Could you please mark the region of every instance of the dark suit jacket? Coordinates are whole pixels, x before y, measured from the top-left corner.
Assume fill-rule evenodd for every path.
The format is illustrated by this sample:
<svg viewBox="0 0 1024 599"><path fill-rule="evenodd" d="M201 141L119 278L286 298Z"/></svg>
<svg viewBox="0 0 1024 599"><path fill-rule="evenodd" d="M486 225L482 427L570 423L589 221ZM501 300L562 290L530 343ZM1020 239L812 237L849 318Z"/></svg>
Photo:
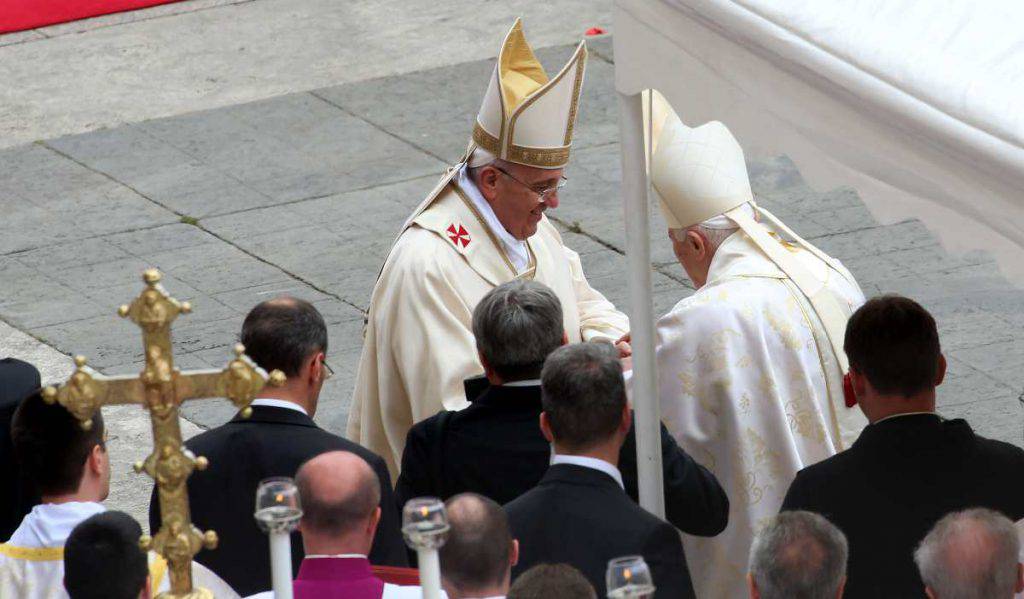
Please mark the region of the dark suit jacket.
<svg viewBox="0 0 1024 599"><path fill-rule="evenodd" d="M357 454L367 461L380 478L382 516L369 558L373 564L403 566L408 564L387 468L382 458L356 444L321 429L307 415L285 408L255 406L249 420L237 416L226 424L198 435L187 442L186 446L198 456L205 456L211 464L205 471L194 471L187 482L193 523L202 530L214 529L220 538L218 549L200 551L195 559L215 572L242 596L271 589L271 579L268 537L257 526L253 517L256 490L260 480L275 476L294 477L299 467L307 460L325 451L344 450ZM292 537L293 575L297 572L304 555L301 537L297 531ZM159 527L159 507L154 494L150 507L150 526L154 533Z"/></svg>
<svg viewBox="0 0 1024 599"><path fill-rule="evenodd" d="M27 362L12 358L0 359L0 480L5 481L6 490L0 494L0 541L7 541L18 526L23 518L40 500L37 493L27 484L15 459L11 435L11 426L14 413L22 400L41 387L40 374L36 368Z"/></svg>
<svg viewBox="0 0 1024 599"><path fill-rule="evenodd" d="M541 396L539 386L519 387L488 387L464 410L438 414L415 425L408 434L402 461L402 470L396 484L396 497L400 505L416 496L435 496L445 499L460 492L472 491L491 498L502 505L511 501L537 485L547 469L550 459L550 446L540 431ZM727 524L729 507L728 498L713 475L681 449L662 424L661 435L666 512L666 520L685 532L697 535L712 536L721 532ZM635 501L639 498L635 436L631 430L622 448L619 466L627 493ZM471 379L467 384L468 397L477 381Z"/></svg>
<svg viewBox="0 0 1024 599"><path fill-rule="evenodd" d="M603 472L582 466L559 464L550 467L537 486L505 506L513 535L519 542L519 561L513 570L513 577L540 563L567 563L579 569L595 588L599 597L607 596L605 578L608 561L614 558L631 555L642 555L650 568L658 598L675 599L695 597L679 534L674 527L645 511L626 495L615 480Z"/></svg>
<svg viewBox="0 0 1024 599"><path fill-rule="evenodd" d="M1011 445L976 436L965 420L943 420L936 415L907 415L868 425L850 449L800 471L785 497L782 510L809 510L826 516L846 534L849 544L848 579L844 598L891 598L924 597L924 588L912 556L914 549L938 520L947 513L973 507L985 507L1000 511L1016 522L1024 516L1024 451Z"/></svg>

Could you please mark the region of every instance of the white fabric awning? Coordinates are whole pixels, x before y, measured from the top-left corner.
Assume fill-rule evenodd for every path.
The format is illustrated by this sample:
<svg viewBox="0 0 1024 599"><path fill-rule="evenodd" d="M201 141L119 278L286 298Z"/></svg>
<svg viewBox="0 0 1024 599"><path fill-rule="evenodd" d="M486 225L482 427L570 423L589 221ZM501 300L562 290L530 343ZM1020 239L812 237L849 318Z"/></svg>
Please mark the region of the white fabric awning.
<svg viewBox="0 0 1024 599"><path fill-rule="evenodd" d="M645 88L659 89L689 126L720 119L736 135L748 156L785 154L792 158L810 184L820 189L851 185L881 222L888 223L907 218L921 218L951 250L983 249L992 252L1010 278L1024 282L1024 69L1024 4L1015 1L905 0L616 0L614 43L617 91L631 96Z"/></svg>

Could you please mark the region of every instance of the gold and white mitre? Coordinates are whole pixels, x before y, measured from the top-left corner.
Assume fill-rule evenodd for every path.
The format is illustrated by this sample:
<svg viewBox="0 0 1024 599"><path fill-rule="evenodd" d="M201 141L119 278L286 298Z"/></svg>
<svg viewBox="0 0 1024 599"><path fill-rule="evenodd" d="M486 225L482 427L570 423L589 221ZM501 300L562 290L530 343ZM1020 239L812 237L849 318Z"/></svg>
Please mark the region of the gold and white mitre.
<svg viewBox="0 0 1024 599"><path fill-rule="evenodd" d="M534 167L551 169L564 167L568 161L586 63L586 46L582 40L567 63L553 78L549 78L527 42L518 18L503 40L496 64L474 126L469 154L478 147L493 156L507 161Z"/></svg>
<svg viewBox="0 0 1024 599"><path fill-rule="evenodd" d="M849 369L842 345L850 309L841 304L826 288L824 279L814 274L803 259L741 207L748 203L758 215L775 225L778 232L791 238L794 244L816 256L829 267L856 284L839 263L799 236L773 215L754 202L742 148L724 124L714 121L692 128L685 126L668 103L657 92L653 92L650 114L652 135L650 169L652 187L658 197L662 211L671 228L688 228L720 215L730 218L799 289L808 300L822 323L836 359L845 373Z"/></svg>

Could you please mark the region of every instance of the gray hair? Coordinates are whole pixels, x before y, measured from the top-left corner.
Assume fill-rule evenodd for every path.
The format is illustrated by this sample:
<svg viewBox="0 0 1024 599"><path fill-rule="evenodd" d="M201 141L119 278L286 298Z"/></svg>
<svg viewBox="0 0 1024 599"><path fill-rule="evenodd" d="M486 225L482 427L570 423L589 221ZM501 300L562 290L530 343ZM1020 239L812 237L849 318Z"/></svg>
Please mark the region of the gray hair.
<svg viewBox="0 0 1024 599"><path fill-rule="evenodd" d="M1014 524L1004 515L989 509L975 508L946 515L934 526L915 551L914 557L924 582L939 599L983 599L1012 598L1015 592L1019 559L1020 541Z"/></svg>
<svg viewBox="0 0 1024 599"><path fill-rule="evenodd" d="M792 511L779 514L770 520L766 526L757 533L751 549L749 570L762 599L835 599L845 578L848 549L846 537L839 529L820 515L804 511Z"/></svg>
<svg viewBox="0 0 1024 599"><path fill-rule="evenodd" d="M681 242L685 239L686 232L695 231L707 240L709 250L713 253L734 233L738 231L740 227L727 228L727 229L707 227L702 224L698 224L684 229L671 229L671 233L674 239Z"/></svg>
<svg viewBox="0 0 1024 599"><path fill-rule="evenodd" d="M564 330L562 310L558 297L545 285L532 281L514 280L497 287L485 295L473 311L472 328L478 350L485 361L505 381L537 377L546 357L562 344Z"/></svg>

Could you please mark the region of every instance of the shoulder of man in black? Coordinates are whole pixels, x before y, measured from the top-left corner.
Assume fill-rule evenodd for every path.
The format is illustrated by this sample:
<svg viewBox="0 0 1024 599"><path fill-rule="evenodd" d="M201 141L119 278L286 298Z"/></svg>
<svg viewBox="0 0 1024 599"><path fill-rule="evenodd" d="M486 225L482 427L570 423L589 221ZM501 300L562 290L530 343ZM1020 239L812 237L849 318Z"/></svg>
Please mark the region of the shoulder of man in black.
<svg viewBox="0 0 1024 599"><path fill-rule="evenodd" d="M669 432L663 422L660 426L660 435L666 520L685 533L701 536L713 536L722 532L728 524L729 499L714 474L698 463L681 448ZM621 450L619 467L627 494L635 501L639 502L635 419Z"/></svg>
<svg viewBox="0 0 1024 599"><path fill-rule="evenodd" d="M424 496L439 496L434 476L432 475L431 453L442 449L435 447L435 434L442 420L447 420L452 412L443 410L437 414L415 424L408 432L402 456L401 470L395 484L395 497L399 511L409 499Z"/></svg>
<svg viewBox="0 0 1024 599"><path fill-rule="evenodd" d="M196 455L208 457L210 464L206 471L194 473L189 482L189 493L196 522L210 526L218 526L217 519L202 523L205 502L202 495L218 495L210 507L220 513L220 503L229 500L223 495L231 495L235 502L254 503L256 487L260 479L272 476L293 476L305 461L326 451L343 450L359 455L372 467L380 479L382 516L370 557L374 564L403 566L407 564L407 554L400 533L399 515L396 510L390 476L385 461L370 450L321 428L303 413L290 409L257 406L248 420L237 416L229 422L189 439L184 445ZM155 530L159 520L159 508L154 488L150 506L151 529ZM243 509L239 513L251 519L251 509ZM301 543L295 551L301 552Z"/></svg>

